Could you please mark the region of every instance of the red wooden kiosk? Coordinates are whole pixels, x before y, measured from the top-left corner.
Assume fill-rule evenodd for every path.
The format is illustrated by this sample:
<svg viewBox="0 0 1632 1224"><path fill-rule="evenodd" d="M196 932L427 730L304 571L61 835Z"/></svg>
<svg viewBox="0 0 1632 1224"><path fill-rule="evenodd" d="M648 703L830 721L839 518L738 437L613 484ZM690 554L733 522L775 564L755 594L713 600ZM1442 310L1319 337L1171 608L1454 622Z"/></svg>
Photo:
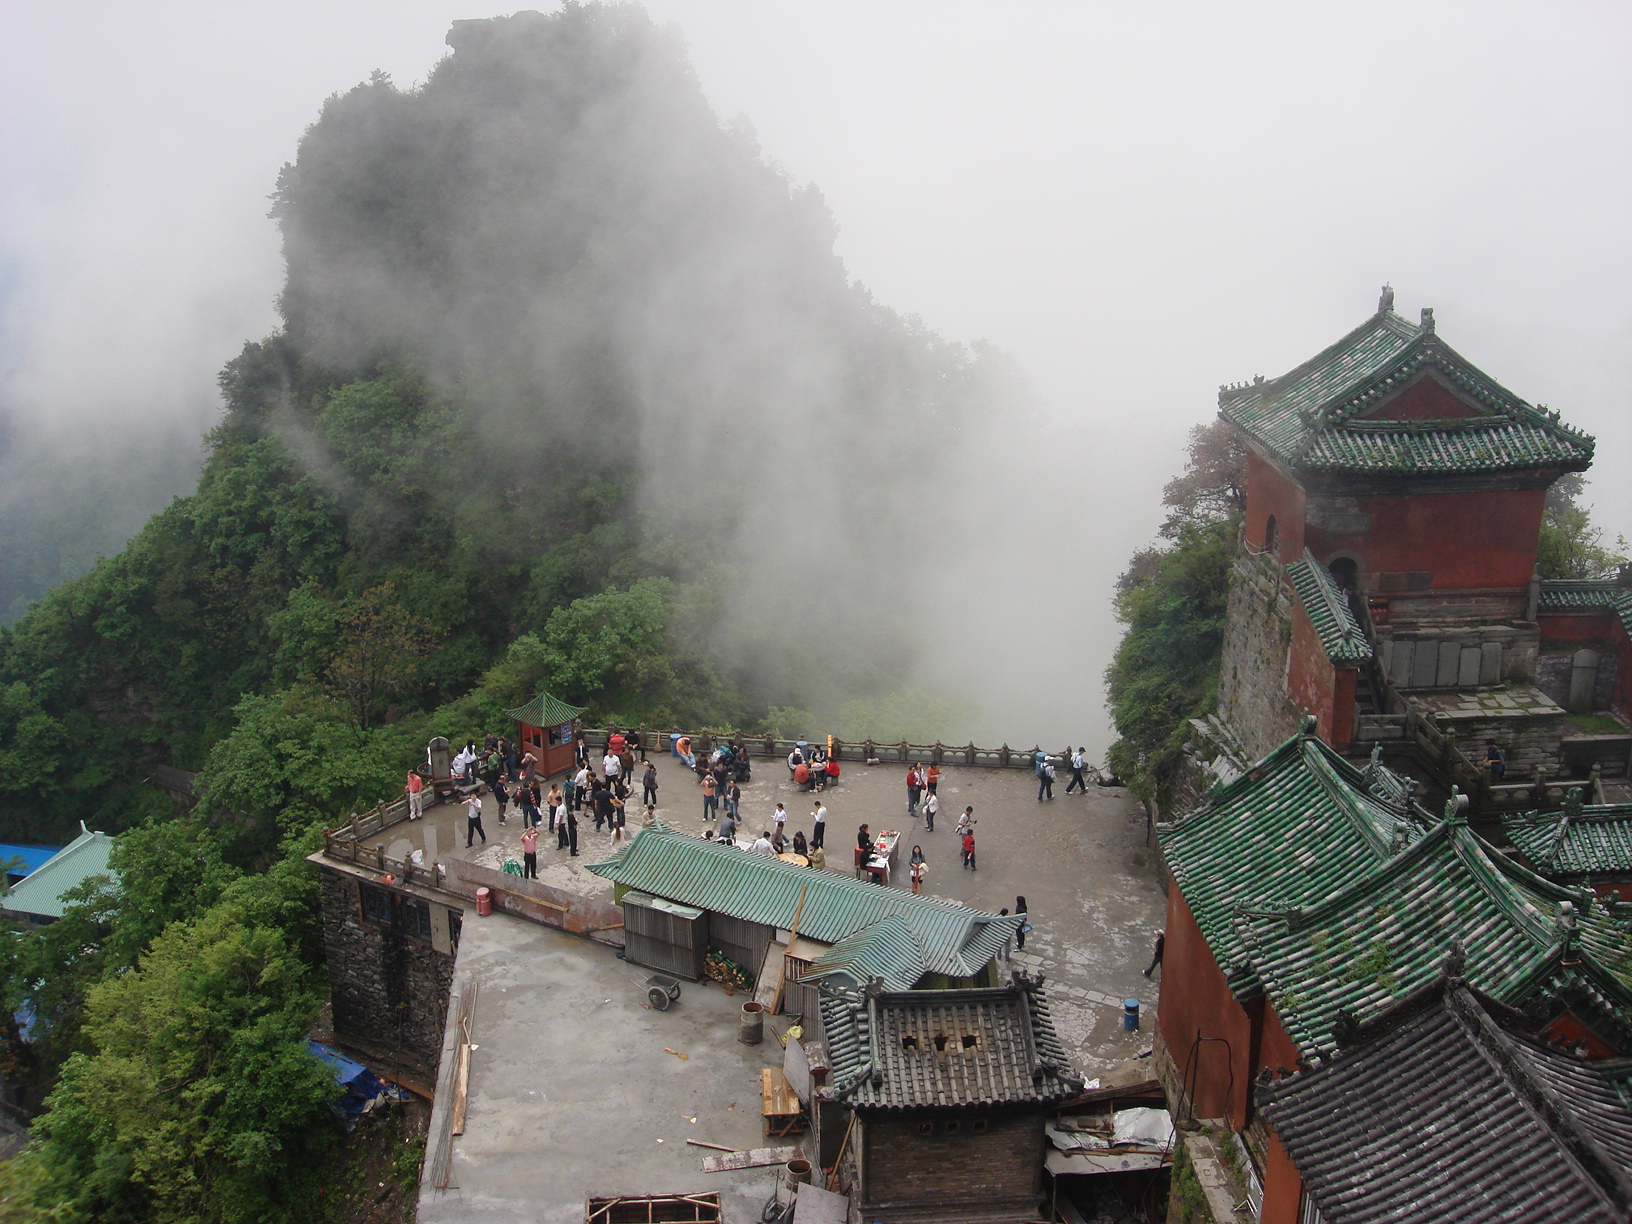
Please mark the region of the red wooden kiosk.
<svg viewBox="0 0 1632 1224"><path fill-rule="evenodd" d="M537 775L545 778L570 770L574 761L573 740L583 708L572 706L542 692L537 698L521 707L508 712L508 716L516 723L517 733L516 737L522 755L531 752L538 762Z"/></svg>

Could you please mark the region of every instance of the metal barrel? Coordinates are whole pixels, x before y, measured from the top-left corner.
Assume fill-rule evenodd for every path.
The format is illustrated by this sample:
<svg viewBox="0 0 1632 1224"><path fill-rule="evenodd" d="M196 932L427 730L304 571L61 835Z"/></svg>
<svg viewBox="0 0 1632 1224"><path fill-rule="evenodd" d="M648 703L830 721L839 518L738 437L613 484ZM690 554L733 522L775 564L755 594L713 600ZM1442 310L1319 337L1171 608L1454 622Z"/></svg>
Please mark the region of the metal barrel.
<svg viewBox="0 0 1632 1224"><path fill-rule="evenodd" d="M745 1044L754 1045L760 1044L763 1039L763 1005L750 1001L742 1005L739 1035L739 1041Z"/></svg>

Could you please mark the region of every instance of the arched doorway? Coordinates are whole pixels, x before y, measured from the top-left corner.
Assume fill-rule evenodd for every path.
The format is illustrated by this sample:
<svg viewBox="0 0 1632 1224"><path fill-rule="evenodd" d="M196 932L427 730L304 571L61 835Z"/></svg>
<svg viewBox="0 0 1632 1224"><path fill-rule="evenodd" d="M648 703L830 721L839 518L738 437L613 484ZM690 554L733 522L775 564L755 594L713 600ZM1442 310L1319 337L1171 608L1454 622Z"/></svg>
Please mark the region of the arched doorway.
<svg viewBox="0 0 1632 1224"><path fill-rule="evenodd" d="M1359 569L1357 562L1353 558L1340 556L1332 559L1328 566L1329 570L1340 589L1347 591L1359 591L1358 581Z"/></svg>

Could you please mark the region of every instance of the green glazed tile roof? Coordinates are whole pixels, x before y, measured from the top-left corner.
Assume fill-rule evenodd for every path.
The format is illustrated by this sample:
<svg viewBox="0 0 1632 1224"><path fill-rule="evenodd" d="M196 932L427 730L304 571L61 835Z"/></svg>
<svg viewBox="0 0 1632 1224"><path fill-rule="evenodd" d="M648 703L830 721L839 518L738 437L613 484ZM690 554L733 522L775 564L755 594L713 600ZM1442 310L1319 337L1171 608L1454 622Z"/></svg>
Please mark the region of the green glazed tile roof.
<svg viewBox="0 0 1632 1224"><path fill-rule="evenodd" d="M1632 591L1611 581L1588 581L1551 580L1542 582L1538 605L1541 611L1574 611L1600 609L1613 610L1618 616L1624 630L1632 637Z"/></svg>
<svg viewBox="0 0 1632 1224"><path fill-rule="evenodd" d="M584 707L574 707L546 693L541 694L523 706L508 712L508 717L525 725L541 728L569 724L583 712Z"/></svg>
<svg viewBox="0 0 1632 1224"><path fill-rule="evenodd" d="M945 901L857 880L851 876L799 866L668 828L660 822L640 831L613 859L589 866L591 871L637 891L777 928L790 929L802 889L806 894L799 921L800 936L833 944L894 914L917 942L919 959L927 971L965 978L981 972L1022 920L1015 916L1001 917Z"/></svg>
<svg viewBox="0 0 1632 1224"><path fill-rule="evenodd" d="M1592 460L1594 440L1507 391L1440 341L1432 328L1415 325L1384 309L1327 349L1279 378L1220 388L1220 413L1282 463L1302 470L1379 474L1495 472L1550 467L1584 470ZM1431 367L1443 381L1486 410L1479 416L1442 420L1397 421L1366 418L1365 413L1420 372Z"/></svg>
<svg viewBox="0 0 1632 1224"><path fill-rule="evenodd" d="M979 1108L1007 1105L1050 1105L1079 1094L1083 1080L1071 1065L1054 1029L1040 980L1017 978L1016 985L966 990L883 992L834 988L831 983L821 989L821 1007L834 1097L858 1109Z"/></svg>
<svg viewBox="0 0 1632 1224"><path fill-rule="evenodd" d="M1546 813L1532 812L1503 816L1502 821L1506 836L1540 874L1570 877L1632 873L1632 804L1584 805L1576 809Z"/></svg>
<svg viewBox="0 0 1632 1224"><path fill-rule="evenodd" d="M1293 1042L1304 1055L1331 1053L1339 1011L1347 1011L1363 1022L1435 978L1457 940L1464 950L1468 983L1499 1000L1516 1006L1540 988L1607 1024L1623 1043L1632 1037L1632 990L1621 977L1629 970L1627 931L1584 889L1569 889L1549 882L1497 853L1459 821L1448 821L1386 864L1312 905L1243 907L1236 924L1258 980ZM1564 958L1560 902L1576 907L1575 952Z"/></svg>
<svg viewBox="0 0 1632 1224"><path fill-rule="evenodd" d="M1215 958L1239 999L1255 996L1258 986L1234 920L1238 905L1293 906L1321 898L1386 861L1392 849L1422 836L1428 814L1398 797L1406 790L1376 761L1363 774L1309 732L1294 736L1240 776L1213 792L1207 803L1174 825L1158 827L1165 859Z"/></svg>
<svg viewBox="0 0 1632 1224"><path fill-rule="evenodd" d="M924 975L926 970L920 949L906 923L897 916L891 915L840 940L812 964L802 979L811 981L831 977L843 978L855 987L863 987L874 978L881 979L886 990L903 991L912 989Z"/></svg>
<svg viewBox="0 0 1632 1224"><path fill-rule="evenodd" d="M85 831L82 823L82 834L12 889L9 895L0 900L0 908L14 913L59 918L65 913L61 896L93 875L106 874L114 840L101 832Z"/></svg>
<svg viewBox="0 0 1632 1224"><path fill-rule="evenodd" d="M1286 567L1300 602L1319 637L1328 659L1335 663L1360 662L1373 656L1372 648L1354 616L1348 602L1327 568L1319 563L1306 548L1301 558Z"/></svg>

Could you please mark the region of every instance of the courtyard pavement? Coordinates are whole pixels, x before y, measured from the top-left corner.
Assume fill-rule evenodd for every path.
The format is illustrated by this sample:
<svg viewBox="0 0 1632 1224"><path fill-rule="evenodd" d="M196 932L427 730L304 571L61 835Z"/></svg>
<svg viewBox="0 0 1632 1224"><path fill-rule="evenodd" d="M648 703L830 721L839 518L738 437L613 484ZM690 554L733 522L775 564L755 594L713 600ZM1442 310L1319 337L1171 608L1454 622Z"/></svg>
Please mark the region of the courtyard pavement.
<svg viewBox="0 0 1632 1224"><path fill-rule="evenodd" d="M994 912L1025 895L1035 930L1012 963L1047 975L1053 1014L1065 1044L1089 1078L1150 1048L1159 969L1152 980L1142 976L1165 911L1142 806L1122 788L1089 786L1087 794L1064 794L1067 770L1056 780L1053 799L1037 802L1037 785L1029 771L944 766L940 788L942 813L932 834L906 816L905 766L894 762L870 767L846 761L842 784L827 793L829 869L849 871L857 826L866 820L874 832L897 828L904 834L893 887L908 887L905 866L913 844L922 845L929 863L926 892ZM425 849L426 826L434 827L438 858L465 858L496 869L519 855L520 822L513 805L508 824L498 825L496 804L490 796L483 801L488 842L466 850L463 806L444 803L429 809L425 822L398 823L369 843ZM811 794L796 791L781 760L755 757L752 781L743 787L741 834L750 838L769 825L775 801L782 800L790 813L787 829L810 831ZM580 858L573 859L542 837L538 865L542 882L588 895L610 894L611 884L585 869L614 850L608 836L580 820ZM660 775L658 817L671 827L703 831L701 787L676 758L652 754ZM975 807L978 871L962 870L954 826L958 814L968 805ZM1141 1000L1141 1030L1127 1033L1122 1027L1123 999Z"/></svg>

